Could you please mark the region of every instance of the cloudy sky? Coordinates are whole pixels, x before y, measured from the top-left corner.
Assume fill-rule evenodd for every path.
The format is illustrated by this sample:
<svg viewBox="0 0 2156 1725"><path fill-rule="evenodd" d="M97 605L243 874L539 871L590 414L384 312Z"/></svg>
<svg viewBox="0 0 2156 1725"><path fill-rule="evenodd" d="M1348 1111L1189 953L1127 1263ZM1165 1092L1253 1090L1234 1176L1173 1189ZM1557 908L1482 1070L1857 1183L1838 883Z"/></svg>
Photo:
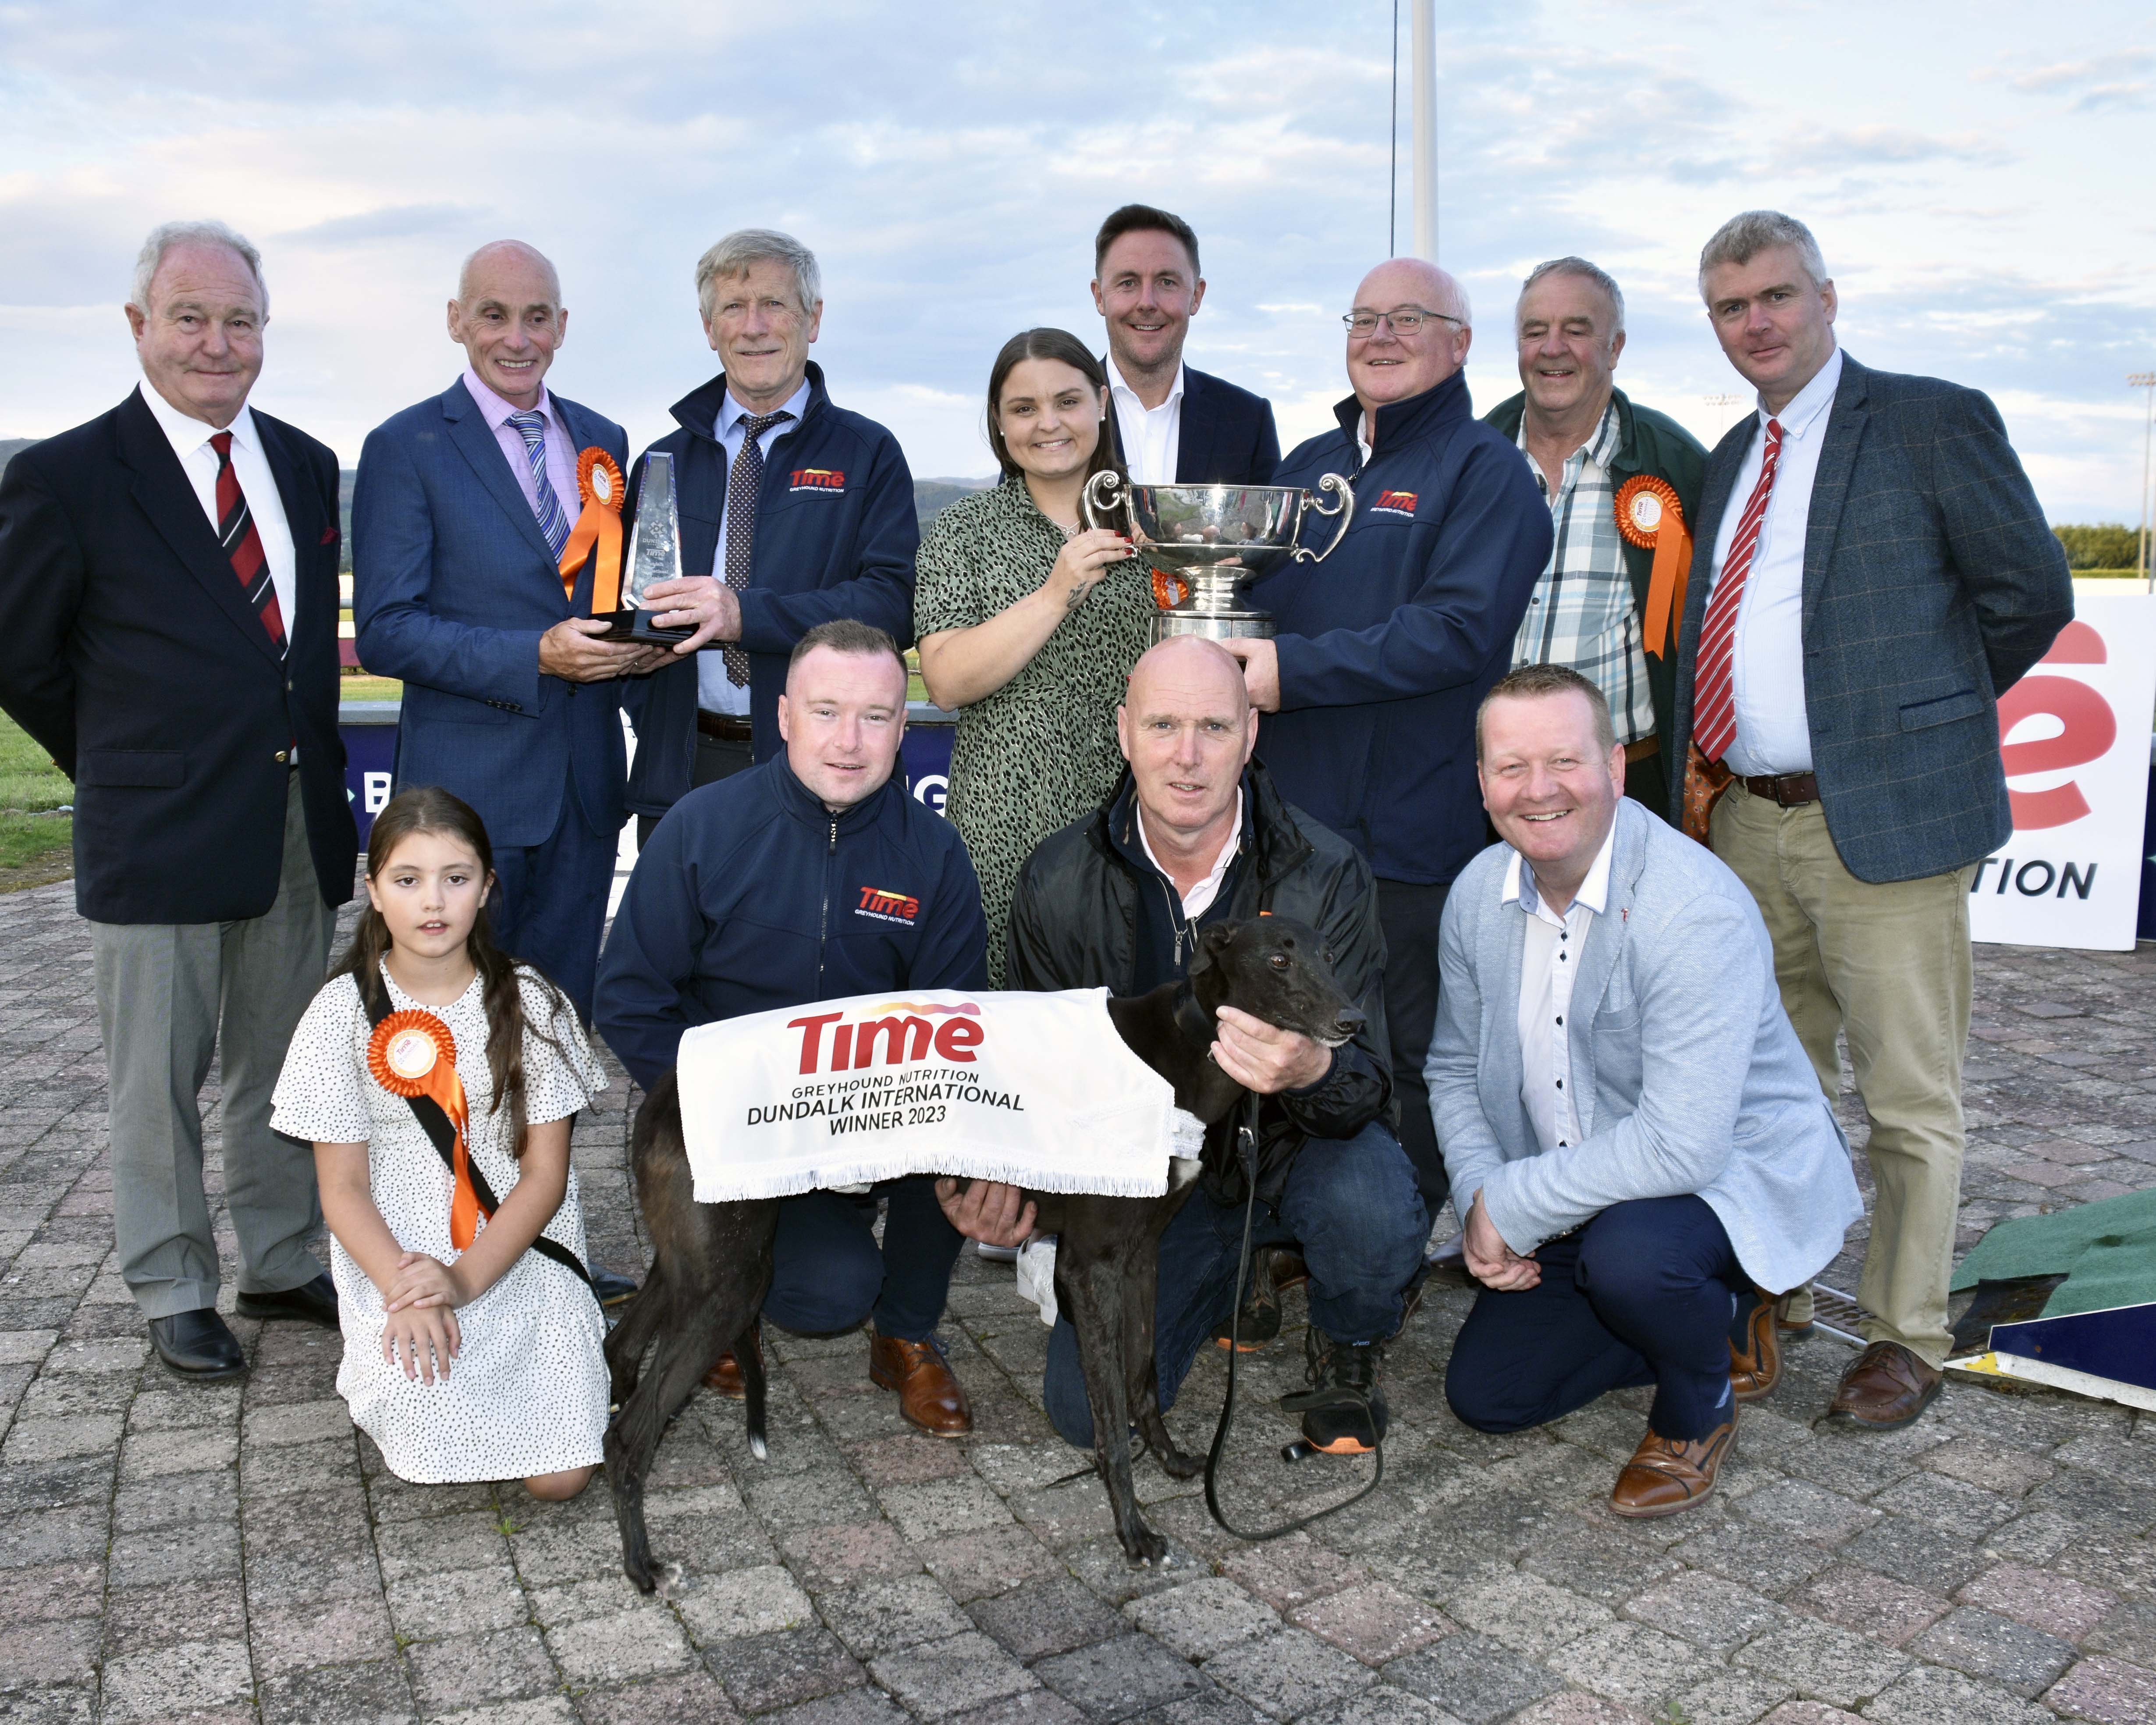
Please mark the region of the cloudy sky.
<svg viewBox="0 0 2156 1725"><path fill-rule="evenodd" d="M49 434L110 406L136 375L119 310L142 232L172 216L222 216L263 247L274 301L268 367L255 400L356 456L369 427L455 375L441 312L461 255L487 238L526 238L558 259L572 320L552 382L626 424L638 447L667 427L667 405L710 372L690 281L696 254L731 227L782 226L819 252L828 295L820 358L839 400L891 424L920 475L987 472L979 393L1000 341L1035 322L1098 335L1086 288L1098 218L1127 198L1165 203L1199 228L1209 288L1189 357L1275 398L1288 442L1320 429L1342 388L1340 311L1387 245L1392 0L1217 4L747 4L734 0L477 8L441 0L198 9L54 0L0 6L1 437ZM1714 400L1741 388L1709 336L1692 285L1699 245L1729 213L1774 204L1812 223L1841 290L1843 341L1867 363L1946 375L1993 394L2055 520L2132 519L2138 513L2142 400L2124 375L2156 367L2156 16L2143 0L2087 0L2039 8L1995 0L1794 0L1734 24L1721 6L1615 0L1448 0L1440 8L1441 259L1470 285L1481 322L1469 380L1485 408L1513 389L1509 302L1526 267L1567 251L1597 258L1625 285L1633 328L1620 381L1711 440L1740 409ZM1404 64L1400 208L1408 228Z"/></svg>

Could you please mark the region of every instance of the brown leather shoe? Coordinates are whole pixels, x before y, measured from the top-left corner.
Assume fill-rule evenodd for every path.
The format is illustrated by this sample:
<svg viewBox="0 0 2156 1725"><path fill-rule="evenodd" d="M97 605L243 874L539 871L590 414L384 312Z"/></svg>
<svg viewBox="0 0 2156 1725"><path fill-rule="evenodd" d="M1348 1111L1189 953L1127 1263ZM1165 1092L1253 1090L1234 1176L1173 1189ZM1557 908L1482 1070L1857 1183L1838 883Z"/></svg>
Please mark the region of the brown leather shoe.
<svg viewBox="0 0 2156 1725"><path fill-rule="evenodd" d="M1869 1430L1883 1430L1899 1427L1914 1421L1938 1394L1943 1384L1943 1374L1899 1343L1882 1341L1871 1343L1842 1378L1829 1412Z"/></svg>
<svg viewBox="0 0 2156 1725"><path fill-rule="evenodd" d="M1781 1343L1779 1317L1787 1297L1778 1298L1758 1289L1758 1300L1747 1326L1747 1346L1742 1352L1733 1342L1730 1347L1732 1391L1736 1400L1741 1403L1759 1400L1768 1395L1778 1384L1782 1368Z"/></svg>
<svg viewBox="0 0 2156 1725"><path fill-rule="evenodd" d="M1631 1460L1620 1472L1609 1499L1614 1512L1631 1518L1655 1518L1676 1514L1707 1500L1714 1491L1720 1465L1734 1447L1734 1418L1702 1439L1686 1442L1664 1439L1649 1429Z"/></svg>
<svg viewBox="0 0 2156 1725"><path fill-rule="evenodd" d="M741 1400L745 1398L745 1384L734 1350L729 1349L722 1354L705 1376L705 1385L720 1395L729 1399ZM753 1343L762 1359L760 1324L752 1333Z"/></svg>
<svg viewBox="0 0 2156 1725"><path fill-rule="evenodd" d="M934 1341L912 1342L877 1335L871 1343L870 1375L875 1384L900 1393L901 1414L908 1422L935 1437L956 1438L971 1434L973 1421L968 1398L946 1362L939 1344Z"/></svg>

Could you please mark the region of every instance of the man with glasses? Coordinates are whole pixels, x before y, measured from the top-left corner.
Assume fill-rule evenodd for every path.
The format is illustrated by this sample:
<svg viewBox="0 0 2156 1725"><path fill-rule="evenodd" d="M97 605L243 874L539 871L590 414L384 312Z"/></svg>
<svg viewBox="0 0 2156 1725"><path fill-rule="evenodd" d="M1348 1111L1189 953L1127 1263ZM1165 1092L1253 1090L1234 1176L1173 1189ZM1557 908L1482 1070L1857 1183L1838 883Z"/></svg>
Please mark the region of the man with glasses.
<svg viewBox="0 0 2156 1725"><path fill-rule="evenodd" d="M1517 448L1474 416L1461 367L1472 341L1466 294L1448 272L1420 259L1394 259L1367 275L1345 319L1350 396L1335 408L1339 427L1295 449L1283 462L1276 483L1314 490L1327 472L1353 476L1358 506L1345 536L1319 572L1291 563L1251 586L1253 598L1277 619L1278 637L1224 643L1242 661L1252 704L1264 714L1258 748L1286 798L1352 841L1372 863L1387 949L1384 990L1402 1140L1433 1214L1449 1192L1422 1074L1437 1009L1439 925L1449 884L1485 842L1472 736L1476 705L1507 669L1526 606L1553 544L1550 516ZM1306 536L1321 549L1333 524L1314 517Z"/></svg>

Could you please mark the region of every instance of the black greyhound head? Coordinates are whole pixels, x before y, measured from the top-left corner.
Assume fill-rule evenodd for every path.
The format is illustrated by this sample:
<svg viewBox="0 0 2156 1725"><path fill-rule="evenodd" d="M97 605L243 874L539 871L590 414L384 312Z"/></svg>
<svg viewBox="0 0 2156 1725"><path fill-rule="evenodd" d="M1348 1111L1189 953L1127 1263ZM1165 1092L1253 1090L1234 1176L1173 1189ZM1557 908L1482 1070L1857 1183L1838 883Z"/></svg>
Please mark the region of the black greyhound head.
<svg viewBox="0 0 2156 1725"><path fill-rule="evenodd" d="M1331 968L1331 955L1317 932L1299 921L1266 914L1245 922L1213 924L1200 937L1188 970L1194 996L1209 1021L1221 1005L1231 1005L1271 1025L1305 1035L1328 1048L1341 1047L1364 1028L1366 1016L1343 990Z"/></svg>

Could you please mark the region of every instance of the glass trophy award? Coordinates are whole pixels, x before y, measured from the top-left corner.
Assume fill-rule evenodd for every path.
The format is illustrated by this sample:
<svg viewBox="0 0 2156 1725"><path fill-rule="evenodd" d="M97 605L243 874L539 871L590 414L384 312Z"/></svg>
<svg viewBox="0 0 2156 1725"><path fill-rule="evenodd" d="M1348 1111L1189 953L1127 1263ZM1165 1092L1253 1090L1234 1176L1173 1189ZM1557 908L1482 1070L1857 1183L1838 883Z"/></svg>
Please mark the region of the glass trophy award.
<svg viewBox="0 0 2156 1725"><path fill-rule="evenodd" d="M659 628L654 620L660 612L645 598L651 586L683 577L673 456L667 452L648 453L628 553L621 608L600 616L610 625L603 639L629 639L671 644L688 639L695 632L692 626Z"/></svg>

